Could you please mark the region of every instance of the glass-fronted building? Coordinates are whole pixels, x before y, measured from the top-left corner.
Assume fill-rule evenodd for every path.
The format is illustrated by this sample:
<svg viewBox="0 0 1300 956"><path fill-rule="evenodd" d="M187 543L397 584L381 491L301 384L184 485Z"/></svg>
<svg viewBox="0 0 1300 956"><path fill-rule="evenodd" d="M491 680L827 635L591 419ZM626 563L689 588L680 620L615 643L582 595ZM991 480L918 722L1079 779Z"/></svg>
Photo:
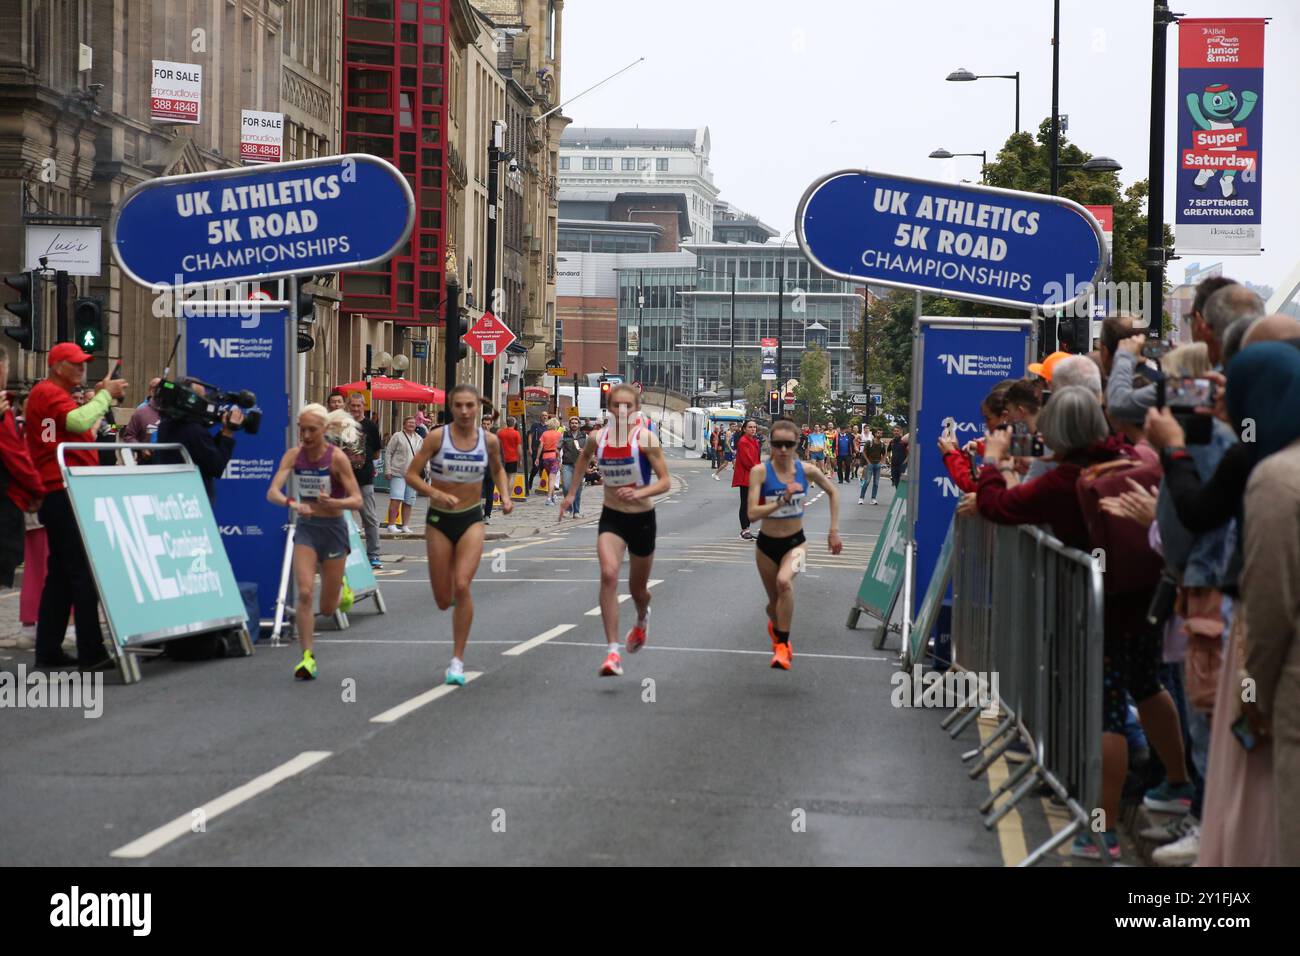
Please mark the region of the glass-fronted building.
<svg viewBox="0 0 1300 956"><path fill-rule="evenodd" d="M732 350L732 275L735 279L735 360L747 357L761 364L761 338L782 338L783 350L779 381L798 378L803 351L810 342L807 327L817 322L826 328L826 347L830 361L830 392L859 389L861 376L854 371L849 333L860 325L865 301L859 286L823 275L810 264L797 247L754 243L686 244L686 250L697 254L699 272L696 286L682 294L680 357L682 379L692 391L703 379L706 389L716 382L727 384ZM782 329L778 334L778 293L784 260L784 295Z"/></svg>
<svg viewBox="0 0 1300 956"><path fill-rule="evenodd" d="M697 287L697 270L689 265L645 268L621 268L617 270L618 296L618 338L619 372L629 380L660 386L683 392L690 391L694 381L683 379L681 354L687 297ZM628 355L629 330L638 331L639 355Z"/></svg>

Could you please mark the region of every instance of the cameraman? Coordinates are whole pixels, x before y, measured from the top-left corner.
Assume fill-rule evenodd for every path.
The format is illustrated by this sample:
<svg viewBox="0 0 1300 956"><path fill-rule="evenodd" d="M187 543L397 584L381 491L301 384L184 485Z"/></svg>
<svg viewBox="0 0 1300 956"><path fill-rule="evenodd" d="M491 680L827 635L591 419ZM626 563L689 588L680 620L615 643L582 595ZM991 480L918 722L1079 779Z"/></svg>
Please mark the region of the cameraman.
<svg viewBox="0 0 1300 956"><path fill-rule="evenodd" d="M244 412L237 406L232 406L222 415L222 428L215 434L209 431L210 427L190 419L163 414L158 426L157 443L176 443L183 446L200 472L209 501L215 503L215 480L223 474L234 450L234 433L244 421ZM154 459L160 464L183 464L183 456L177 451L157 451ZM183 384L201 397L206 397L206 389L201 383L187 378Z"/></svg>

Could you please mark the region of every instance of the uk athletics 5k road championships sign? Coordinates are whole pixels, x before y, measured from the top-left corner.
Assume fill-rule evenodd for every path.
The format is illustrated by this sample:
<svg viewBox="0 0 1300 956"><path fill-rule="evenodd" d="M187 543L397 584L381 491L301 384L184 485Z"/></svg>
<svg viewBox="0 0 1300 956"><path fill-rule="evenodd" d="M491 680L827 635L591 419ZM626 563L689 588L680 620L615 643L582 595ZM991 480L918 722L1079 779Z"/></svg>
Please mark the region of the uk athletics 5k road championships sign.
<svg viewBox="0 0 1300 956"><path fill-rule="evenodd" d="M416 213L412 191L405 177L390 163L368 154L348 154L279 164L154 179L132 188L114 214L111 226L113 255L130 278L143 285L158 287L229 282L360 268L385 261L409 239Z"/></svg>
<svg viewBox="0 0 1300 956"><path fill-rule="evenodd" d="M864 171L846 170L829 174L813 183L803 196L796 219L797 238L805 254L824 272L844 280L921 290L945 296L1019 308L1064 308L1087 296L1100 275L1104 262L1104 240L1100 225L1083 206L1062 198L982 186L958 185Z"/></svg>

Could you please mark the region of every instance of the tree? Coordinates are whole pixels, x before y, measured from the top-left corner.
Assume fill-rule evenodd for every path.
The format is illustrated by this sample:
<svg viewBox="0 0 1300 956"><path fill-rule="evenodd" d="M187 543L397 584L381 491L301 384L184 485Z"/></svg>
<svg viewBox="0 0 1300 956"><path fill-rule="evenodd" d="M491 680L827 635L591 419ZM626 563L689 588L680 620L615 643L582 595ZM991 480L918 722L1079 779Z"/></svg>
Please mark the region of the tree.
<svg viewBox="0 0 1300 956"><path fill-rule="evenodd" d="M737 388L742 389L748 412L753 413L756 409L766 408L768 383L762 380L758 361L752 356L737 357L735 368L735 379Z"/></svg>
<svg viewBox="0 0 1300 956"><path fill-rule="evenodd" d="M828 393L824 383L829 367L829 361L824 351L817 346L805 350L801 358L799 382L795 389L795 400L804 403L806 423L812 423L824 417L826 400Z"/></svg>
<svg viewBox="0 0 1300 956"><path fill-rule="evenodd" d="M837 428L846 428L851 424L855 416L851 395L841 392L826 404L826 410L831 420Z"/></svg>

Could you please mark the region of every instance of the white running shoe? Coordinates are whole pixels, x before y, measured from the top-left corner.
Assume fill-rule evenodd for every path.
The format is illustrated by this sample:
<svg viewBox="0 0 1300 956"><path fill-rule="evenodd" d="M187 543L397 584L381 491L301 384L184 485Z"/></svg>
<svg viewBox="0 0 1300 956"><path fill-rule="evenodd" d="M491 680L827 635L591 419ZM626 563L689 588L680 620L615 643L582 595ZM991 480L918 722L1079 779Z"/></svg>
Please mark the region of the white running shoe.
<svg viewBox="0 0 1300 956"><path fill-rule="evenodd" d="M864 503L864 499L860 498L857 501L857 505L863 505Z"/></svg>
<svg viewBox="0 0 1300 956"><path fill-rule="evenodd" d="M1157 849L1152 853L1152 859L1157 865L1170 867L1179 866L1190 866L1195 863L1199 855L1200 845L1200 826L1192 822L1187 833L1175 842Z"/></svg>
<svg viewBox="0 0 1300 956"><path fill-rule="evenodd" d="M878 505L878 501L874 498L870 501L873 506Z"/></svg>
<svg viewBox="0 0 1300 956"><path fill-rule="evenodd" d="M715 470L715 471L712 476L715 481L720 480L720 476L718 471Z"/></svg>
<svg viewBox="0 0 1300 956"><path fill-rule="evenodd" d="M387 528L388 533L396 535L400 533L398 526L393 524L389 524Z"/></svg>
<svg viewBox="0 0 1300 956"><path fill-rule="evenodd" d="M402 526L398 528L401 534L414 534L414 531L408 526Z"/></svg>
<svg viewBox="0 0 1300 956"><path fill-rule="evenodd" d="M1141 830L1138 834L1144 839L1164 845L1179 840L1197 826L1197 821L1189 815L1177 817L1165 824L1154 824Z"/></svg>

